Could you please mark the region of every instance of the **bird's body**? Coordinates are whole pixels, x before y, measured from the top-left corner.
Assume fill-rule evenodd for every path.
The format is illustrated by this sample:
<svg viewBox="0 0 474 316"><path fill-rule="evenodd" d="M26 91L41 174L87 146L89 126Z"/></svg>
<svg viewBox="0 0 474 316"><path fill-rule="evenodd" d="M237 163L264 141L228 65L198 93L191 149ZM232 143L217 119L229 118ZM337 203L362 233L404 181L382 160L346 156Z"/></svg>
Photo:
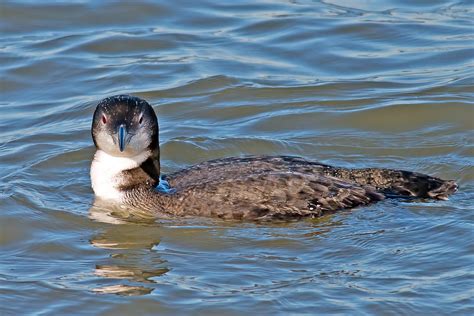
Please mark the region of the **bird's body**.
<svg viewBox="0 0 474 316"><path fill-rule="evenodd" d="M203 216L227 219L262 220L316 217L326 213L368 204L383 199L387 196L409 196L425 198L446 199L458 186L452 181L447 181L421 174L405 171L375 168L359 169L338 168L290 156L261 156L222 158L201 163L166 176L171 190L160 190L156 188L160 181L160 172L158 138L158 126L155 114L148 103L135 97L117 96L106 99L99 104L94 116L93 131L94 141L98 149L93 161L91 171L92 186L97 197L150 212L158 217L174 217ZM127 144L123 132L135 129L127 142L132 143L135 138L148 140L140 144L128 144L134 148L124 153ZM121 113L111 129L107 129L107 123L112 116L110 110ZM108 133L114 141L101 146ZM112 143L120 144L120 150L114 148ZM148 124L142 129L142 119ZM149 136L139 134L146 133L150 125Z"/></svg>

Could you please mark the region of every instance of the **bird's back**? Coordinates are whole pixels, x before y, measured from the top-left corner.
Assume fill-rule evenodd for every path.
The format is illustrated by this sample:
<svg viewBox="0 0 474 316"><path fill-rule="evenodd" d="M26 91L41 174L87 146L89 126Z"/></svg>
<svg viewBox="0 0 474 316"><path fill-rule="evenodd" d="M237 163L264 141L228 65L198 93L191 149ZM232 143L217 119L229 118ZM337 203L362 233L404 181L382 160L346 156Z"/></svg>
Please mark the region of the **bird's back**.
<svg viewBox="0 0 474 316"><path fill-rule="evenodd" d="M329 166L308 161L297 157L277 156L261 156L259 157L239 157L220 159L205 162L177 172L167 177L170 184L176 191L173 196L175 203L170 207L182 214L225 218L226 219L286 219L319 216L325 212L354 207L383 199L383 195L376 192L374 188L368 185L362 186L354 182L339 179L324 172Z"/></svg>

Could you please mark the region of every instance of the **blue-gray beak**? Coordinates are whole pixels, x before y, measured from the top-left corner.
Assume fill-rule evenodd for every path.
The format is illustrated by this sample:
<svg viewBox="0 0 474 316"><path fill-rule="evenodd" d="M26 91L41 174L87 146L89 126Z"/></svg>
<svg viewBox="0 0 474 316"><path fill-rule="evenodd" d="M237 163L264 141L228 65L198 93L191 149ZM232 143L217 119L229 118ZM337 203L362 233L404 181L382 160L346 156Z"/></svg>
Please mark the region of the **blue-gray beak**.
<svg viewBox="0 0 474 316"><path fill-rule="evenodd" d="M119 126L118 133L118 139L120 152L123 152L125 149L126 143L126 139L127 133L126 128L124 124L122 124Z"/></svg>

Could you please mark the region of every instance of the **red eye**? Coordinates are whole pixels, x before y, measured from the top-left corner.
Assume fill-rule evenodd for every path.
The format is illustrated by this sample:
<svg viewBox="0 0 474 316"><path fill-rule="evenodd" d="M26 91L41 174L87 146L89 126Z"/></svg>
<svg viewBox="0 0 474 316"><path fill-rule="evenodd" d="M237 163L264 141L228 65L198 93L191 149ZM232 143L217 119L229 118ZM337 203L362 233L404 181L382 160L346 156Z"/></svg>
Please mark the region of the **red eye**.
<svg viewBox="0 0 474 316"><path fill-rule="evenodd" d="M101 119L103 124L106 124L107 120L105 116L106 115L102 115L102 119Z"/></svg>

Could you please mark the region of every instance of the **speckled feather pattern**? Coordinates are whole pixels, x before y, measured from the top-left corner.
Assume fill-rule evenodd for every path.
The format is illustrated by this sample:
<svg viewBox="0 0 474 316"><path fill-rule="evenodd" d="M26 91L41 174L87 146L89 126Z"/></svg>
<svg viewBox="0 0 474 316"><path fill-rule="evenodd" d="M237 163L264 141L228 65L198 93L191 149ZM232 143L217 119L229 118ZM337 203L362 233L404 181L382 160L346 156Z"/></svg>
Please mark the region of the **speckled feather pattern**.
<svg viewBox="0 0 474 316"><path fill-rule="evenodd" d="M410 172L386 169L343 169L313 162L298 157L278 156L259 156L257 157L236 157L207 161L169 175L167 179L175 192L171 194L164 194L145 187L135 189L127 199L136 207L154 212L161 217L203 216L242 220L286 220L307 217L317 217L329 212L360 206L384 199L385 194L437 198L430 195L430 190L435 190L444 185L443 194L450 190L455 191L455 184L424 175Z"/></svg>

